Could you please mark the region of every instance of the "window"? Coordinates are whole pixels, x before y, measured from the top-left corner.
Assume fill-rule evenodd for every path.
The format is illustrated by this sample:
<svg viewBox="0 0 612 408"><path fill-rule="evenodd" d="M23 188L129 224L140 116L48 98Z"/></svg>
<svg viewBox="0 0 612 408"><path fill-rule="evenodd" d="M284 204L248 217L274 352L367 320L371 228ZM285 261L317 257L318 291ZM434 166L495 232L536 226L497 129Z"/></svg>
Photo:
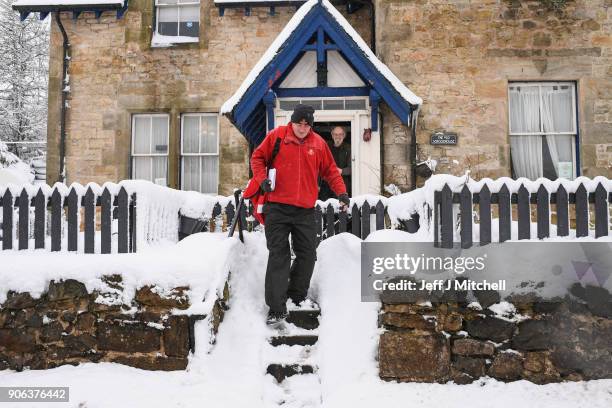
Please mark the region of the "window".
<svg viewBox="0 0 612 408"><path fill-rule="evenodd" d="M166 114L138 114L132 116L132 178L148 180L161 185L167 186L168 152L169 116Z"/></svg>
<svg viewBox="0 0 612 408"><path fill-rule="evenodd" d="M200 0L156 0L156 33L163 36L184 37L191 37L195 39L199 38L199 26L200 4Z"/></svg>
<svg viewBox="0 0 612 408"><path fill-rule="evenodd" d="M183 114L181 124L181 182L183 190L198 191L202 193L217 194L219 173L218 132L218 116L214 114Z"/></svg>
<svg viewBox="0 0 612 408"><path fill-rule="evenodd" d="M526 177L530 179L545 177L550 179L563 178L572 179L576 177L576 138L577 134L575 84L570 82L545 82L541 83L510 83L509 88L509 112L511 153L513 170L516 177Z"/></svg>
<svg viewBox="0 0 612 408"><path fill-rule="evenodd" d="M310 105L316 110L365 110L367 107L365 98L354 99L338 98L326 98L325 100L313 99L285 99L279 100L279 107L281 110L290 111L294 109L296 105L300 103Z"/></svg>

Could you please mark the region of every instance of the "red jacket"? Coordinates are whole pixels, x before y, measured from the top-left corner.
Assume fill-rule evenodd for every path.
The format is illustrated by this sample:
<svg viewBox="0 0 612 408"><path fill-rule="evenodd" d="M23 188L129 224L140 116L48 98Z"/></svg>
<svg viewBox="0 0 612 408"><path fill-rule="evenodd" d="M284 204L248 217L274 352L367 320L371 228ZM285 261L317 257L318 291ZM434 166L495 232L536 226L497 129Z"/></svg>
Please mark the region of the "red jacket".
<svg viewBox="0 0 612 408"><path fill-rule="evenodd" d="M266 166L271 157L275 142L278 137L283 138L278 152L273 164L276 169L276 177L275 190L267 195L267 201L272 202L283 203L305 208L314 208L318 195L318 177L323 178L337 195L346 193L346 188L329 148L323 138L311 129L308 135L301 140L294 135L291 124L284 126L280 126L270 132L253 153L251 159L251 165L253 177L259 186L267 177L267 171Z"/></svg>

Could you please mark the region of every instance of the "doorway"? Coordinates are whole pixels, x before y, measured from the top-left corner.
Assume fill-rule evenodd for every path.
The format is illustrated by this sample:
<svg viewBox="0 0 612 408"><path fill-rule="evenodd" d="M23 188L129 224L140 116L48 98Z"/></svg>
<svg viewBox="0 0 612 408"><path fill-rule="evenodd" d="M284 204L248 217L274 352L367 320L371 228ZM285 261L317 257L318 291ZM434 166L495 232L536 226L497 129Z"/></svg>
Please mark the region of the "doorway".
<svg viewBox="0 0 612 408"><path fill-rule="evenodd" d="M370 111L365 102L359 109L329 110L322 109L321 100L311 100L303 98L299 101L315 106L315 131L320 131L321 136L328 139L334 124L339 124L345 127L347 134L345 141L351 148L351 185L350 190L352 196L367 194L380 194L381 178L380 132L371 132L371 139L366 140L362 137L364 130L371 127ZM274 126L284 125L289 123L293 108L298 101L279 100L279 105L274 112ZM333 100L338 98L327 98L322 101Z"/></svg>
<svg viewBox="0 0 612 408"><path fill-rule="evenodd" d="M343 169L343 180L346 186L348 195L351 196L352 191L352 158L353 156L351 146L351 121L320 121L314 123L313 130L321 136L329 146L336 163L336 167ZM338 198L335 194L324 180L319 180L319 194L318 198L323 201L329 198ZM331 133L335 130L337 133L341 127L345 134L345 138L340 146L336 147Z"/></svg>

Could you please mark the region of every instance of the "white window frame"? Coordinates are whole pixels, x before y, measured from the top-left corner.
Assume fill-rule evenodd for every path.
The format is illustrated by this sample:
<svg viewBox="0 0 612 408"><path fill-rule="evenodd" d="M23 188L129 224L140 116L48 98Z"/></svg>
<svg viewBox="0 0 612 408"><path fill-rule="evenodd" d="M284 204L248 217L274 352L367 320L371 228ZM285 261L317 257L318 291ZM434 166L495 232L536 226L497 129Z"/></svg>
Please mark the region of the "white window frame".
<svg viewBox="0 0 612 408"><path fill-rule="evenodd" d="M170 115L162 113L146 113L140 114L132 114L131 148L131 176L134 177L135 173L135 157L166 157L166 174L165 176L166 182L165 186L168 186L169 157L169 142L170 120ZM153 124L152 117L163 117L167 118L167 129L166 144L167 148L166 153L151 153L147 154L141 153L134 153L135 122L137 117L147 117L151 119L150 121L149 138L152 138ZM151 160L151 175L153 175L153 160ZM149 180L154 184L156 180Z"/></svg>
<svg viewBox="0 0 612 408"><path fill-rule="evenodd" d="M281 102L295 102L305 104L309 104L310 101L321 101L323 108L324 101L335 100L342 100L345 107L346 101L351 100L361 100L365 101L365 105L364 109L346 109L346 107L342 109L333 110L329 109L314 109L318 112L340 112L340 113L349 111L350 112L370 112L369 98L366 96L353 96L351 97L291 97L277 98L276 103L276 107L277 111L292 112L292 110L285 110L280 107Z"/></svg>
<svg viewBox="0 0 612 408"><path fill-rule="evenodd" d="M507 89L508 93L507 99L508 101L508 133L510 137L515 136L535 135L539 136L556 135L570 135L574 136L574 141L572 144L572 166L573 178L577 178L577 172L576 165L578 159L576 149L576 142L578 137L577 124L576 97L576 83L569 81L553 81L531 82L521 82L509 81ZM511 116L510 107L510 87L538 87L539 95L539 111L540 119L542 116L542 86L568 86L571 88L572 100L571 108L572 112L572 124L573 132L544 132L543 127L543 121L540 121L540 132L512 132L510 120Z"/></svg>
<svg viewBox="0 0 612 408"><path fill-rule="evenodd" d="M204 156L213 157L217 157L217 182L215 183L216 187L215 191L211 193L201 193L204 194L217 195L219 186L220 160L219 161L220 129L220 125L219 114L215 113L199 113L195 112L193 113L185 113L181 114L180 150L180 168L181 190L185 190L184 183L185 178L184 175L184 157L206 157ZM184 117L197 116L199 119L199 128L201 132L202 120L203 117L214 117L216 120L216 134L217 136L216 153L186 153L183 149L184 145L183 141L184 131ZM202 190L202 176L201 172L202 166L202 161L200 160L199 192ZM198 137L198 151L201 151L201 137Z"/></svg>
<svg viewBox="0 0 612 408"><path fill-rule="evenodd" d="M179 3L178 1L174 4L166 4L164 3L160 4L159 0L155 0L156 16L156 21L155 34L162 35L159 31L160 15L160 9L165 8L177 8L177 21L178 25L177 30L177 36L169 36L172 37L182 37L180 30L180 21L181 10L183 6L195 6L197 5L200 9L201 0ZM194 39L199 39L201 26L200 22L198 17L198 22L199 28L197 37L186 36Z"/></svg>

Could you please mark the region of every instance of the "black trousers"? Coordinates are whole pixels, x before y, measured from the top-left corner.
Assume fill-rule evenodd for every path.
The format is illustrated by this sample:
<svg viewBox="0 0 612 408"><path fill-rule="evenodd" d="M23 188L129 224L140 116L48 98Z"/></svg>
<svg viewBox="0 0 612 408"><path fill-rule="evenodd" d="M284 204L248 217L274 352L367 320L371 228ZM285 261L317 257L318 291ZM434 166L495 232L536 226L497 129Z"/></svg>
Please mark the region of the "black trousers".
<svg viewBox="0 0 612 408"><path fill-rule="evenodd" d="M288 297L298 302L306 298L316 259L316 232L313 208L303 208L285 204L275 203L267 203L265 211L265 232L269 253L265 281L265 301L272 312L286 312L286 302ZM291 233L293 248L296 258L292 266L289 239Z"/></svg>

